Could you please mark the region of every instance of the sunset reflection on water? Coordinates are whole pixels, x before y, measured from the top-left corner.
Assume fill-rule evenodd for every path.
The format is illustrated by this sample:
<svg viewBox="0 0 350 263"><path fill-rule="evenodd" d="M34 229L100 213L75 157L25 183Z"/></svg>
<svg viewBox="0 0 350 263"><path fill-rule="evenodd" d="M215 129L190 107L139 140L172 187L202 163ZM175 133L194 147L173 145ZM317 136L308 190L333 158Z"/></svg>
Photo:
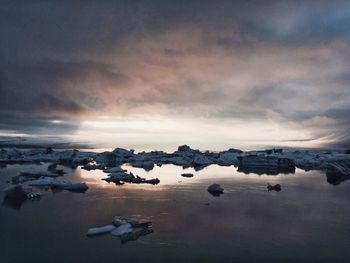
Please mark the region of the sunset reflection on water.
<svg viewBox="0 0 350 263"><path fill-rule="evenodd" d="M196 172L190 168L184 170L180 167L172 165L155 166L153 170L147 172L142 169L124 165L127 170L142 177L160 179L160 185L131 184L117 185L100 180L108 175L101 171L86 171L79 168L72 170L65 168L67 174L62 178L74 182L86 182L90 188L82 195L65 191L60 192L44 191L40 201L23 203L17 210L3 205L0 208L2 232L1 244L4 249L3 258L6 262L19 262L36 258L39 253L42 260L49 262L53 257L58 261L63 261L68 258L88 262L105 261L110 262L119 259L137 261L148 259L154 262L162 262L170 257L176 260L189 261L203 257L213 262L218 256L240 261L267 261L278 258L296 261L313 256L318 262L328 262L332 258L342 259L349 258L350 213L347 208L350 195L349 181L336 186L327 183L325 174L317 171L305 172L297 169L295 174L261 175L240 173L232 166L228 167L210 166ZM153 233L141 237L136 241L121 245L118 239L108 235L91 239L86 237L86 231L91 227L109 224L114 216L133 217L153 222ZM2 187L6 186L6 181L23 169L31 165L12 165L0 170L0 183ZM217 197L208 194L207 187L213 183L219 183L224 189L224 194ZM282 185L282 192L268 192L266 187L268 183L278 183ZM185 172L190 172L195 175L191 178L185 178L180 175ZM34 168L45 170L46 164ZM20 249L22 253L16 253L13 248Z"/></svg>

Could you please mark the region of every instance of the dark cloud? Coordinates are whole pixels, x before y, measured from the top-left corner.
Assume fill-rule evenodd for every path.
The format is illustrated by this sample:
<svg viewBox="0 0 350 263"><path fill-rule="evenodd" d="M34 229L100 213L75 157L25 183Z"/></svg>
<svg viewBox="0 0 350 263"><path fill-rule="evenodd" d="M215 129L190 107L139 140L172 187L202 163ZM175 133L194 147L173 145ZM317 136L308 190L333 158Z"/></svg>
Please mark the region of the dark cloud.
<svg viewBox="0 0 350 263"><path fill-rule="evenodd" d="M348 140L342 134L349 128L348 121L350 58L349 48L350 38L350 1L207 1L203 0L155 1L3 1L0 7L0 111L1 129L36 133L42 131L47 123L54 119L64 119L62 131L73 132L79 126L71 123L102 115L123 115L165 110L165 114L198 117L249 120L267 120L288 125L295 130L306 126L317 137L334 134L342 141Z"/></svg>
<svg viewBox="0 0 350 263"><path fill-rule="evenodd" d="M270 5L266 5L265 8L260 6L260 12L256 12L253 17L243 17L240 22L240 29L242 33L254 36L258 41L277 42L285 44L296 44L301 45L318 44L324 42L329 43L335 38L349 38L350 34L349 26L350 20L348 11L350 6L349 1L335 1L331 2L327 1L273 1Z"/></svg>
<svg viewBox="0 0 350 263"><path fill-rule="evenodd" d="M90 90L86 87L81 87L81 83L86 83L91 76L98 76L105 83L121 83L127 81L121 73L112 71L106 64L89 61L75 61L73 62L48 59L32 64L6 64L0 65L0 69L2 73L0 77L0 91L2 95L0 98L0 109L7 111L21 111L45 114L54 114L58 113L69 114L78 114L83 112L89 108L98 108L104 106L97 100L91 100Z"/></svg>
<svg viewBox="0 0 350 263"><path fill-rule="evenodd" d="M328 109L325 114L327 117L339 120L344 120L350 123L350 108L345 108L341 109Z"/></svg>
<svg viewBox="0 0 350 263"><path fill-rule="evenodd" d="M79 123L71 121L58 116L46 117L43 113L43 115L28 113L1 112L0 115L1 120L0 127L0 131L11 132L20 134L37 135L55 135L60 136L66 134L70 134L76 131L79 127ZM53 118L56 117L56 119Z"/></svg>

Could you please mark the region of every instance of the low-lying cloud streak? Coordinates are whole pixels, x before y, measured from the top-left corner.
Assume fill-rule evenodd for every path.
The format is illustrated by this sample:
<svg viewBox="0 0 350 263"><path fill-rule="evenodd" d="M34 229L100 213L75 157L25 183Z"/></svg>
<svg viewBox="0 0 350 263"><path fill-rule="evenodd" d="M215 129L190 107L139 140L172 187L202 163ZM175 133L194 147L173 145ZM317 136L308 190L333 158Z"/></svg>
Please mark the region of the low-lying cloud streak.
<svg viewBox="0 0 350 263"><path fill-rule="evenodd" d="M350 3L346 1L217 1L35 1L4 1L0 6L0 107L1 131L9 133L46 134L57 134L58 128L62 135L81 134L81 128L91 120L100 121L131 120L135 118L151 119L153 115L161 120L172 119L178 122L192 120L196 123L212 123L214 128L220 122L227 132L242 127L241 133L231 134L223 137L250 140L244 134L250 134L252 140L265 138L249 130L265 124L277 128L269 135L269 128L263 131L267 140L279 132L281 141L305 142L309 139L325 139L329 146L348 147L350 143L348 134L350 119ZM146 143L152 132L145 132L146 136L138 141Z"/></svg>

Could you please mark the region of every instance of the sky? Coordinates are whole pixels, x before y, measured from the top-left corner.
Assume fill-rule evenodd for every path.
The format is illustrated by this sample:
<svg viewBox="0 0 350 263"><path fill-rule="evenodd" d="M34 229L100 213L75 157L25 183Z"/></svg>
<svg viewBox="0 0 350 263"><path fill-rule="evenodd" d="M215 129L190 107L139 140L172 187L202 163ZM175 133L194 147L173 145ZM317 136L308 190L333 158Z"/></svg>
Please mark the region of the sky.
<svg viewBox="0 0 350 263"><path fill-rule="evenodd" d="M146 148L164 148L186 143L199 148L214 149L252 145L268 145L302 147L350 147L350 1L282 1L208 1L204 0L150 1L13 1L0 0L0 135L55 138L104 146L118 146Z"/></svg>

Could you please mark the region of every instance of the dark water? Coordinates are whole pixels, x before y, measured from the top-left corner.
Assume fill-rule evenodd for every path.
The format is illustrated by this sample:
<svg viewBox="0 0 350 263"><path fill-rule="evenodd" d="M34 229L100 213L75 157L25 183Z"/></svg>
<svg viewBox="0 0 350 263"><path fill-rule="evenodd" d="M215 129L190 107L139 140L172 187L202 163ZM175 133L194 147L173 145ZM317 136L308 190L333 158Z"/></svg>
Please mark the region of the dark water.
<svg viewBox="0 0 350 263"><path fill-rule="evenodd" d="M272 176L237 173L233 167L224 167L212 166L194 174L194 178L184 178L179 175L184 171L178 167L167 165L147 173L140 169L129 169L142 176L157 177L161 180L161 185L130 185L116 186L100 180L105 175L99 171L66 170L70 173L65 178L76 182L86 181L91 188L84 194L44 191L41 201L27 201L18 209L5 206L0 206L0 262L176 262L337 262L350 262L350 181L334 186L327 183L325 175L319 172L305 172L297 170L296 174ZM136 217L153 221L154 232L122 245L119 239L108 234L94 238L86 237L87 228L109 224L115 215ZM0 170L0 184L3 189L10 178L28 166L13 165ZM206 190L211 183L219 183L225 188L225 193L219 197L212 197ZM282 192L267 192L266 188L267 182L282 184ZM35 168L45 170L46 166L42 165ZM4 198L1 190L0 199Z"/></svg>

